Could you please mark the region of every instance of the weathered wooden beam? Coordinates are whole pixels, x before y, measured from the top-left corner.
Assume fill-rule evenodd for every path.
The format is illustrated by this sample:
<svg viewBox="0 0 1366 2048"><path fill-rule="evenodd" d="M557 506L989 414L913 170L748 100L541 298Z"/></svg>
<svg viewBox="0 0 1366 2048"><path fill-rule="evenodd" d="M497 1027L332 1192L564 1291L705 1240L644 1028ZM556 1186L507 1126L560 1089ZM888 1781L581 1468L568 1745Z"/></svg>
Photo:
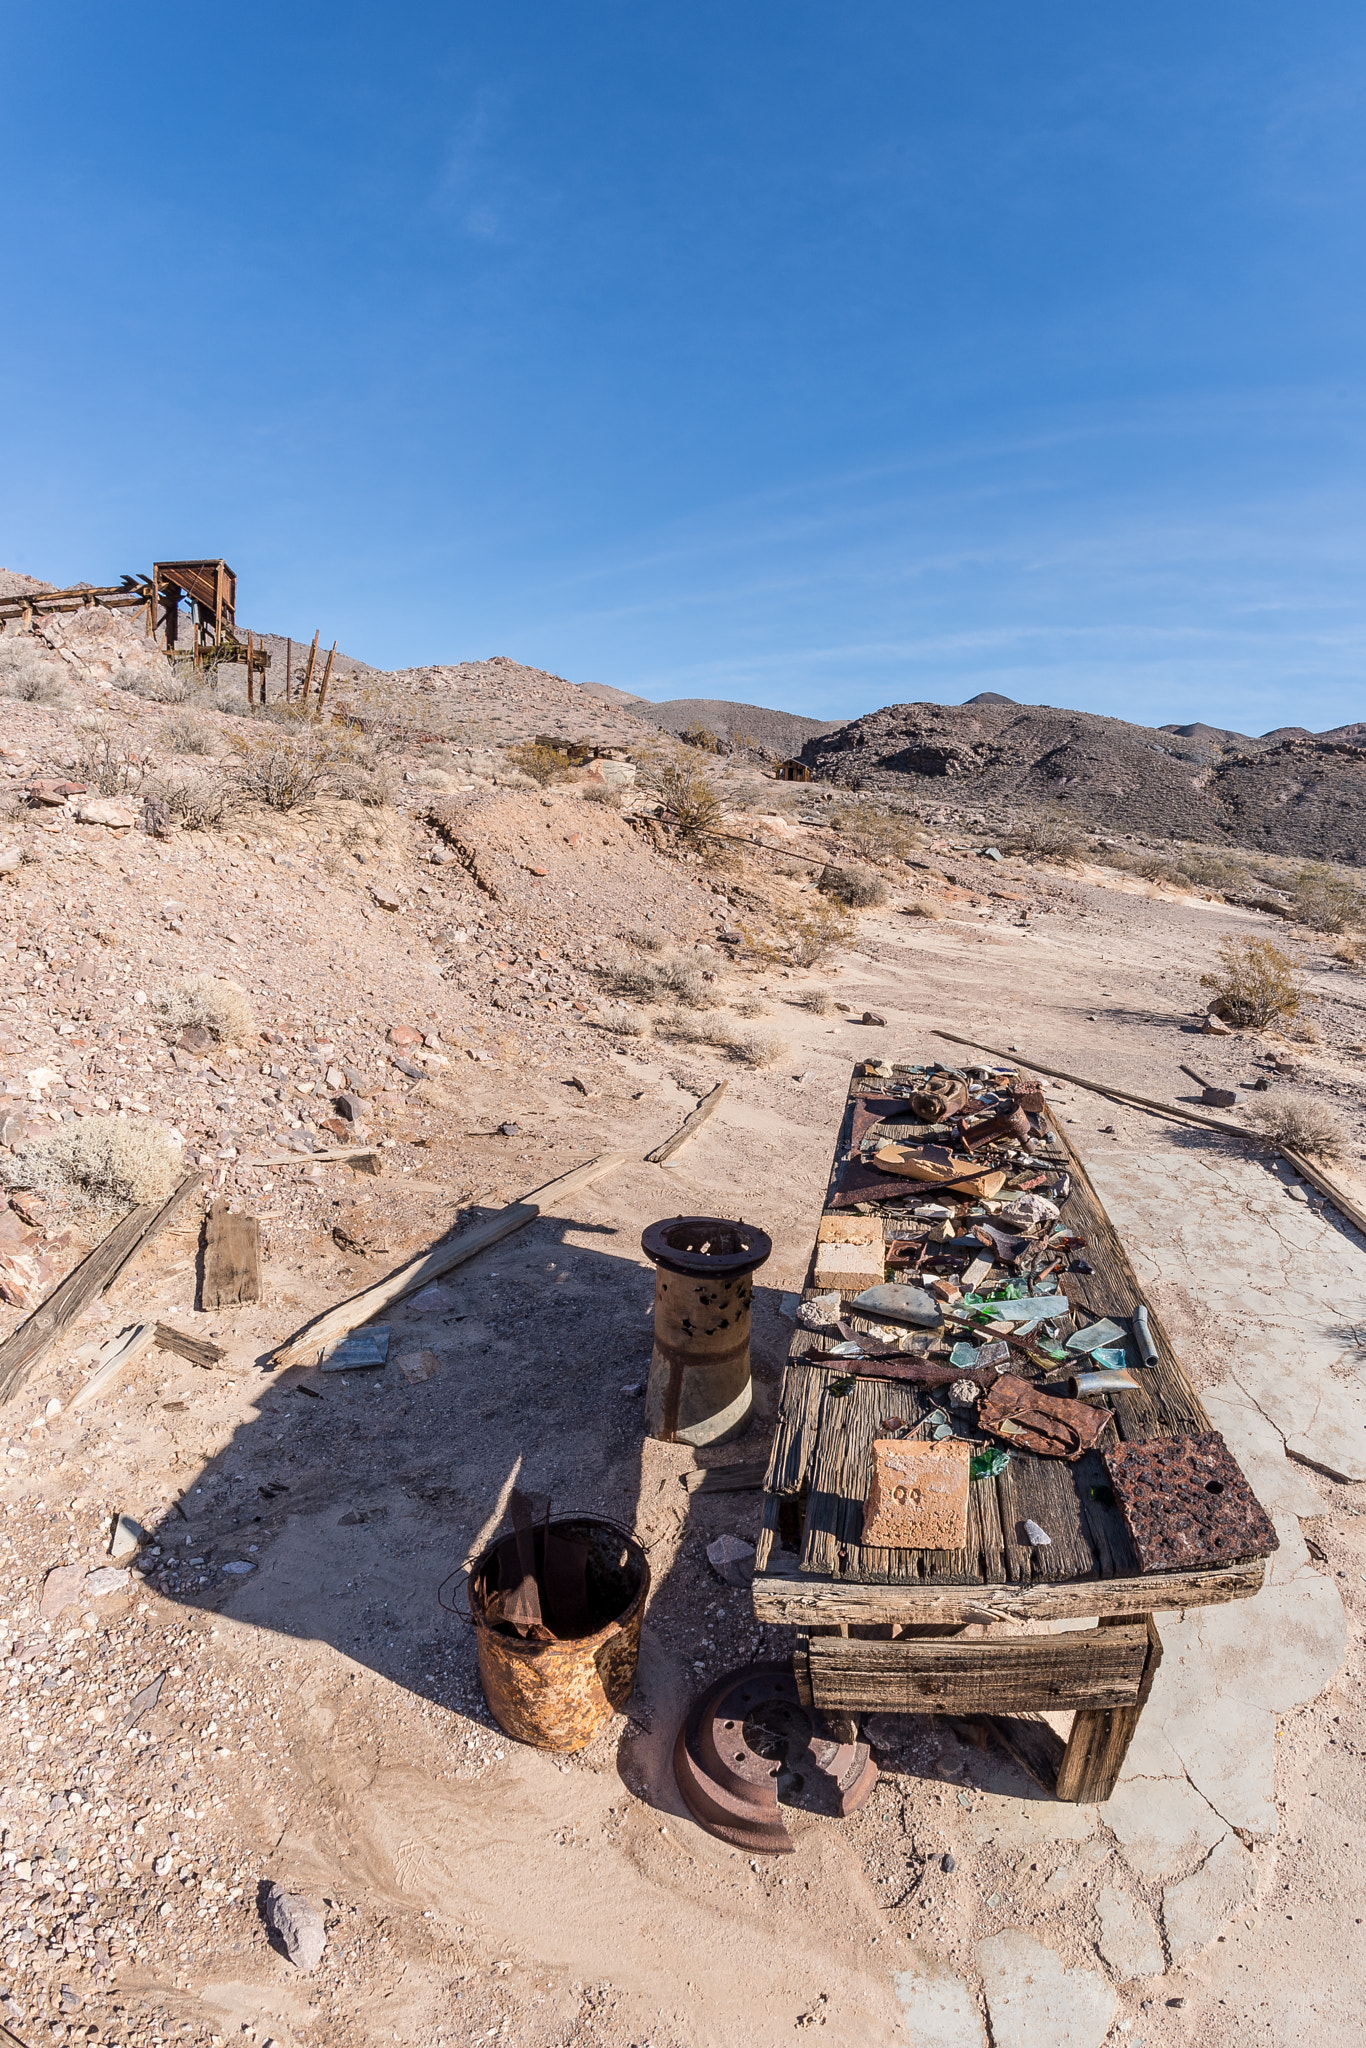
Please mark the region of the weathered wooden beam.
<svg viewBox="0 0 1366 2048"><path fill-rule="evenodd" d="M112 1284L140 1249L168 1223L202 1182L198 1172L186 1176L163 1205L147 1204L130 1211L74 1271L65 1278L42 1305L0 1347L0 1407L13 1399L25 1384L58 1334Z"/></svg>
<svg viewBox="0 0 1366 2048"><path fill-rule="evenodd" d="M841 1622L855 1624L916 1623L952 1624L1073 1619L1101 1616L1124 1617L1181 1610L1253 1597L1264 1584L1266 1559L1203 1571L1005 1585L894 1584L828 1580L802 1572L786 1557L774 1557L753 1582L753 1607L758 1620L806 1628L829 1626Z"/></svg>
<svg viewBox="0 0 1366 2048"><path fill-rule="evenodd" d="M445 1241L323 1315L275 1352L273 1361L278 1367L311 1362L323 1351L406 1294L465 1263L538 1218L546 1210L625 1162L622 1154L601 1156L541 1187L460 1236Z"/></svg>
<svg viewBox="0 0 1366 2048"><path fill-rule="evenodd" d="M821 1709L975 1716L1077 1710L1099 1718L1124 1708L1137 1714L1149 1647L1148 1624L1123 1620L1112 1626L1036 1636L965 1641L934 1639L880 1642L836 1635L810 1635L807 1647L814 1704Z"/></svg>
<svg viewBox="0 0 1366 2048"><path fill-rule="evenodd" d="M229 1212L225 1198L215 1200L206 1219L201 1309L212 1310L261 1300L259 1241L260 1224L256 1218Z"/></svg>
<svg viewBox="0 0 1366 2048"><path fill-rule="evenodd" d="M723 1079L697 1105L678 1130L663 1144L646 1155L646 1163L666 1164L710 1118L728 1091L729 1083Z"/></svg>
<svg viewBox="0 0 1366 2048"><path fill-rule="evenodd" d="M68 1405L68 1412L77 1412L102 1396L131 1363L156 1342L156 1325L150 1321L133 1326L103 1348L99 1361L91 1375L78 1390Z"/></svg>
<svg viewBox="0 0 1366 2048"><path fill-rule="evenodd" d="M1147 1616L1143 1667L1135 1700L1091 1705L1077 1712L1057 1774L1056 1793L1059 1800L1087 1804L1104 1802L1112 1795L1162 1658L1162 1646L1152 1615ZM1120 1625L1111 1617L1103 1619L1096 1635L1102 1640L1119 1632Z"/></svg>

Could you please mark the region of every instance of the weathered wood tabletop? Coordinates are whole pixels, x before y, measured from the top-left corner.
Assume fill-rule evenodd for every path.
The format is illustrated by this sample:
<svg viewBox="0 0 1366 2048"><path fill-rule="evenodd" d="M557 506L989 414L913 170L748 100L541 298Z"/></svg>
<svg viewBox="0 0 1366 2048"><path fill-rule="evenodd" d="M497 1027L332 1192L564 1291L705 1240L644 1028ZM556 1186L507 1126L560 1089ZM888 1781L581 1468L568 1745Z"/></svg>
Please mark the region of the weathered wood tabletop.
<svg viewBox="0 0 1366 2048"><path fill-rule="evenodd" d="M1101 1459L1106 1445L1198 1435L1212 1426L1153 1309L1144 1303L1159 1360L1145 1368L1128 1336L1128 1359L1140 1386L1093 1397L1113 1409L1114 1425L1079 1461L1014 1453L1002 1472L971 1484L966 1547L954 1551L870 1548L861 1541L874 1438L887 1436L884 1416L919 1424L944 1405L945 1393L888 1378L851 1377L848 1362L823 1356L827 1335L798 1328L791 1344L764 1493L753 1590L755 1613L762 1620L798 1625L799 1683L814 1686L816 1705L859 1711L873 1708L1001 1714L1053 1705L1096 1709L1107 1757L1066 1773L1057 1754L1047 1770L1028 1766L1067 1797L1106 1797L1161 1654L1152 1613L1248 1597L1264 1582L1265 1556L1176 1572L1143 1572ZM1127 1254L1080 1160L1050 1112L1035 1095L1034 1127L1052 1165L1071 1176L1060 1220L1084 1239L1087 1270L1058 1272L1063 1308L1089 1323L1107 1317L1127 1327L1143 1297ZM878 1075L856 1069L844 1111L826 1198L825 1214L858 1152L857 1105L914 1085L918 1069L905 1064ZM1006 1637L906 1649L906 1632L956 1634L970 1625L1088 1618L1098 1619L1106 1634ZM883 1234L904 1236L913 1206L941 1199L934 1185L910 1182ZM1049 1532L1050 1544L1030 1544L1026 1520ZM1111 1707L1132 1709L1124 1728L1111 1727ZM803 1298L816 1295L814 1251ZM846 1310L846 1326L872 1327ZM993 1061L999 1088L1012 1086Z"/></svg>

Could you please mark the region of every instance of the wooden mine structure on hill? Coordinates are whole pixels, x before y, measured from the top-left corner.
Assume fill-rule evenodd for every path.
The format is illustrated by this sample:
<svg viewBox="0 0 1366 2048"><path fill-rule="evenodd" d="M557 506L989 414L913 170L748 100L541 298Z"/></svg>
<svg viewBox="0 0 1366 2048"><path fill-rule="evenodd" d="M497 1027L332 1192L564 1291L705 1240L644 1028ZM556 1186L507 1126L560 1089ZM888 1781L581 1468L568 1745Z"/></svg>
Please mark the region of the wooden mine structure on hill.
<svg viewBox="0 0 1366 2048"><path fill-rule="evenodd" d="M195 559L155 563L150 575L124 575L117 586L77 585L66 589L17 593L0 599L0 631L12 619L30 627L37 616L73 612L98 606L114 610L143 610L145 630L174 659L188 653L196 669L234 662L247 665L249 697L259 674L264 702L265 674L270 662L270 652L249 633L244 642L238 638L235 625L236 575L223 559ZM190 629L182 646L182 628Z"/></svg>

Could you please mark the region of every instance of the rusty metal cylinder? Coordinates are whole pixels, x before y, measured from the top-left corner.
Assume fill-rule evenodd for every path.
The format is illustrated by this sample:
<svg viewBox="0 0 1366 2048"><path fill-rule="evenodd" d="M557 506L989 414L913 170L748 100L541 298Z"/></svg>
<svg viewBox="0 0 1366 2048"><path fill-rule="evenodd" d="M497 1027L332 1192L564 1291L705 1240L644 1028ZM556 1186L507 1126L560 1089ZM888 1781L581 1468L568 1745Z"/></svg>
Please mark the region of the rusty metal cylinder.
<svg viewBox="0 0 1366 2048"><path fill-rule="evenodd" d="M516 1741L565 1754L583 1749L627 1702L634 1687L644 1607L651 1584L646 1552L629 1532L602 1518L554 1518L550 1527L568 1537L588 1538L587 1585L590 1632L580 1637L543 1642L525 1639L506 1626L491 1626L487 1616L487 1597L497 1589L499 1541L489 1546L469 1576L468 1594L476 1632L478 1670L485 1699L497 1724Z"/></svg>
<svg viewBox="0 0 1366 2048"><path fill-rule="evenodd" d="M708 1217L677 1217L649 1226L642 1234L642 1249L655 1265L654 1342L646 1399L646 1432L654 1438L700 1446L728 1441L748 1427L753 1405L750 1353L753 1272L771 1256L772 1242L764 1232L742 1222Z"/></svg>

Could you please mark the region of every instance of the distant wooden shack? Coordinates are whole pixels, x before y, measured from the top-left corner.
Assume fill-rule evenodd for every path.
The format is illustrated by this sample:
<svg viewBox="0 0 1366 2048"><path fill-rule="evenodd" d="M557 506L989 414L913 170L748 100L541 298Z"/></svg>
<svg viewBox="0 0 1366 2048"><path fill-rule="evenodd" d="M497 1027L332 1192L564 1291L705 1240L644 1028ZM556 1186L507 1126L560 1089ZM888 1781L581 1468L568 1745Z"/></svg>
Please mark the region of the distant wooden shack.
<svg viewBox="0 0 1366 2048"><path fill-rule="evenodd" d="M809 782L813 779L813 771L808 765L796 757L780 762L775 769L775 778L788 781Z"/></svg>

